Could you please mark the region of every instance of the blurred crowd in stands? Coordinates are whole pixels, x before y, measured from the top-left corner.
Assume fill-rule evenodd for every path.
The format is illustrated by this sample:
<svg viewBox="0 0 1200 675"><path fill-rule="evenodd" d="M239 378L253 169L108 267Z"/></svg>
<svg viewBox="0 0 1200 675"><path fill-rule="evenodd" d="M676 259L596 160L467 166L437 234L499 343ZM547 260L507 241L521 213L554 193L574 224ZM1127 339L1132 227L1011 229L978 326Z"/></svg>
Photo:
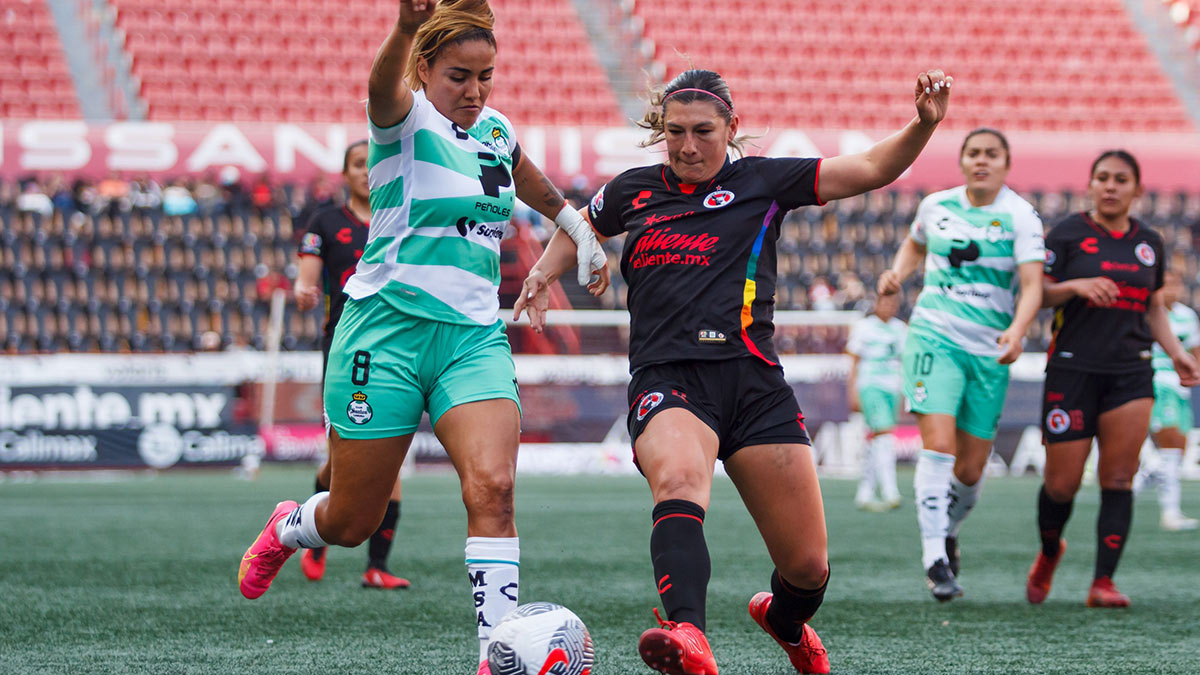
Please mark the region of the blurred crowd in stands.
<svg viewBox="0 0 1200 675"><path fill-rule="evenodd" d="M165 181L112 175L97 182L53 176L0 182L0 344L6 353L61 352L164 352L266 348L271 295L278 288L286 293L282 349L318 350L324 307L300 313L289 292L297 271L297 241L314 210L346 198L337 180L323 178L304 186L274 184L263 177L247 177L231 167L214 173ZM909 225L921 194L880 190L864 196L791 213L779 239L777 310L869 310L876 276L888 266ZM1133 213L1163 234L1172 267L1182 271L1190 289L1183 301L1200 307L1200 279L1195 251L1200 250L1200 194L1146 194ZM847 329L835 326L779 327L776 341L781 353L837 353L843 350ZM608 242L614 287L598 301L572 287L564 287L575 308L622 308L625 288L617 271L622 240ZM1050 192L1028 194L1048 226L1069 213L1087 208L1082 195ZM545 242L554 227L529 210L519 209L512 222ZM1044 350L1049 340L1049 312L1043 312L1027 339L1026 350ZM568 198L585 205L593 188L582 178L572 181ZM920 288L919 275L905 289L904 316ZM613 344L609 351L622 351L624 344Z"/></svg>

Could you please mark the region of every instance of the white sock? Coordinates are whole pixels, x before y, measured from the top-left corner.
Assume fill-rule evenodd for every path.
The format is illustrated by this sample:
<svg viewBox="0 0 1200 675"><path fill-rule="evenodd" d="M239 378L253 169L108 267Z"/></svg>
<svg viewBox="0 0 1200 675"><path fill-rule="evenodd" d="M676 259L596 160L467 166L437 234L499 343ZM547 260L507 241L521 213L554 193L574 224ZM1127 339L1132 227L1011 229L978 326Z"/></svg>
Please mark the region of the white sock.
<svg viewBox="0 0 1200 675"><path fill-rule="evenodd" d="M914 479L914 489L916 500L918 519L922 540L922 565L927 571L938 559L947 560L944 540L947 535L948 523L947 509L949 500L949 484L953 474L954 456L924 449L919 452Z"/></svg>
<svg viewBox="0 0 1200 675"><path fill-rule="evenodd" d="M872 454L875 465L875 475L883 501L898 502L900 498L896 480L895 436L889 432L878 436L874 440L874 449Z"/></svg>
<svg viewBox="0 0 1200 675"><path fill-rule="evenodd" d="M491 632L505 614L517 607L519 582L519 538L467 537L465 555L475 608L481 661L487 659L487 649Z"/></svg>
<svg viewBox="0 0 1200 675"><path fill-rule="evenodd" d="M1163 448L1159 450L1160 459L1158 495L1161 511L1165 514L1177 515L1181 513L1181 499L1180 472L1183 454L1183 450L1178 448Z"/></svg>
<svg viewBox="0 0 1200 675"><path fill-rule="evenodd" d="M983 483L983 476L973 485L968 486L960 481L957 477L952 474L950 482L949 504L947 509L948 521L948 536L957 537L962 523L978 501Z"/></svg>
<svg viewBox="0 0 1200 675"><path fill-rule="evenodd" d="M861 475L855 499L856 504L861 505L874 500L877 480L874 457L875 451L875 438L866 442L863 449L863 456L861 464Z"/></svg>
<svg viewBox="0 0 1200 675"><path fill-rule="evenodd" d="M328 545L319 535L316 527L315 510L319 504L327 500L329 496L329 491L314 494L305 502L299 506L287 517L280 520L276 527L276 533L283 545L290 548L320 548Z"/></svg>

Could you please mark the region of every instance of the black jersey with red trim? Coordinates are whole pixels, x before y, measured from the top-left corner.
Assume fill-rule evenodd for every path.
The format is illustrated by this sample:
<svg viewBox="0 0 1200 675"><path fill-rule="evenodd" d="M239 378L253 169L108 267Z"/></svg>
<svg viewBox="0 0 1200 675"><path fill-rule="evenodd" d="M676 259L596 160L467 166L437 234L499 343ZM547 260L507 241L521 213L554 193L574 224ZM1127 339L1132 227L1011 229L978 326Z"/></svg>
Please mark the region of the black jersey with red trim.
<svg viewBox="0 0 1200 675"><path fill-rule="evenodd" d="M1085 212L1067 217L1052 228L1046 238L1046 275L1055 281L1104 276L1112 279L1120 288L1119 297L1113 305L1106 307L1095 306L1085 299L1075 296L1057 308L1054 317L1052 342L1047 366L1100 373L1120 373L1151 369L1151 347L1153 340L1146 316L1152 294L1163 286L1165 262L1163 239L1154 231L1131 217L1131 229L1124 233L1112 233L1092 220Z"/></svg>
<svg viewBox="0 0 1200 675"><path fill-rule="evenodd" d="M681 183L668 166L658 165L627 170L602 187L589 204L589 215L596 230L607 237L627 233L620 268L628 286L627 302L631 316L630 371L652 364L683 360L716 360L751 356L778 365L772 338L776 271L776 244L784 215L794 207L818 204L817 188L820 160L749 157L727 162L709 183L697 185Z"/></svg>
<svg viewBox="0 0 1200 675"><path fill-rule="evenodd" d="M363 222L345 206L330 206L316 212L310 220L298 251L300 256L312 255L322 259L327 321L323 330L327 336L331 336L342 312L347 297L343 291L345 284L353 274L358 261L362 256L368 237L369 223Z"/></svg>

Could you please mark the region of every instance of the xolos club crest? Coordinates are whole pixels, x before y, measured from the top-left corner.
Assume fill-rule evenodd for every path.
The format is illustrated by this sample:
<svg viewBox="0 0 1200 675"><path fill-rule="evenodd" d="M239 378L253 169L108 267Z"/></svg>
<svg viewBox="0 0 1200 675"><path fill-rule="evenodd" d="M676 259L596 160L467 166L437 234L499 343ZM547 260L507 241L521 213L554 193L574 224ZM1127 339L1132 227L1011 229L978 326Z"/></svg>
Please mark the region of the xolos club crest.
<svg viewBox="0 0 1200 675"><path fill-rule="evenodd" d="M638 403L637 416L637 420L643 420L649 412L662 403L664 396L661 392L651 392L643 396Z"/></svg>
<svg viewBox="0 0 1200 675"><path fill-rule="evenodd" d="M367 395L360 391L352 394L352 400L347 407L347 415L352 422L358 425L366 424L373 416L373 409L367 401Z"/></svg>
<svg viewBox="0 0 1200 675"><path fill-rule="evenodd" d="M707 195L703 202L704 207L710 209L722 208L733 201L735 197L734 193L727 190L717 190Z"/></svg>

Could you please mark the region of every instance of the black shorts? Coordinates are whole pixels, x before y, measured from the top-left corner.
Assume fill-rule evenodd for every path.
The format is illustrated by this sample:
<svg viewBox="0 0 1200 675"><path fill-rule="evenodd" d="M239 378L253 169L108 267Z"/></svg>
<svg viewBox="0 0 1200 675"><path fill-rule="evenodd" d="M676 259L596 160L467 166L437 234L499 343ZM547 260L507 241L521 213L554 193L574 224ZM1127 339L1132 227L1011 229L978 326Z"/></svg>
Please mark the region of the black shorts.
<svg viewBox="0 0 1200 675"><path fill-rule="evenodd" d="M1096 435L1099 415L1133 400L1154 397L1153 372L1150 368L1128 373L1093 373L1050 367L1046 372L1043 394L1042 421L1043 436L1047 444L1089 438Z"/></svg>
<svg viewBox="0 0 1200 675"><path fill-rule="evenodd" d="M724 461L741 448L753 445L777 443L811 444L792 388L785 380L782 370L751 358L708 361L681 361L647 366L634 374L628 389L630 408L627 419L631 440L634 444L651 419L662 410L683 407L711 427L719 437L718 458Z"/></svg>

